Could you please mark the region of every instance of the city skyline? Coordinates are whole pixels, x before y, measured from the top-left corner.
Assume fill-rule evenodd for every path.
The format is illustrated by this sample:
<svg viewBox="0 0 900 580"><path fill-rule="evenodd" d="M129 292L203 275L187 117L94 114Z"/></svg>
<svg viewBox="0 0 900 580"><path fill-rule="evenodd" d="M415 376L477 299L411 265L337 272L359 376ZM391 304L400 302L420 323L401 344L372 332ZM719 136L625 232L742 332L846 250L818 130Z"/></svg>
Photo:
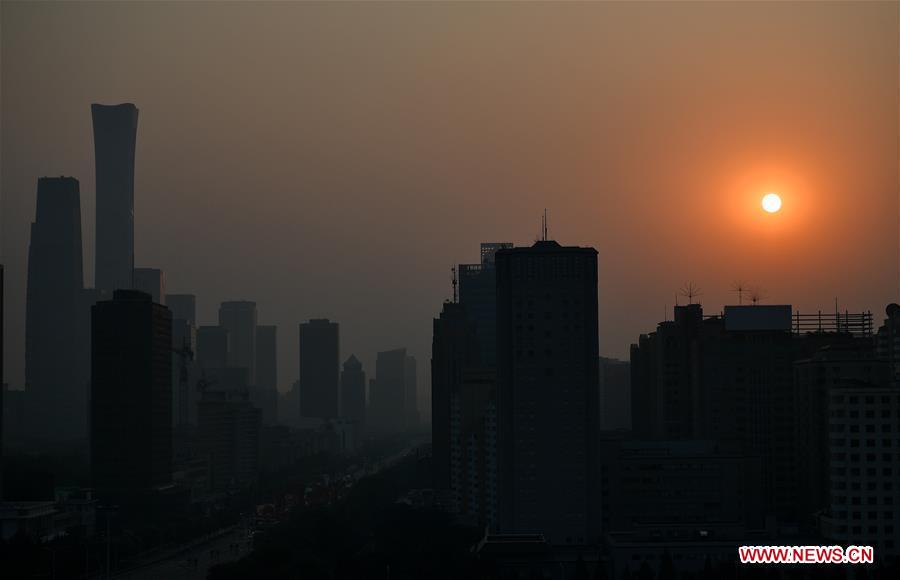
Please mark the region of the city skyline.
<svg viewBox="0 0 900 580"><path fill-rule="evenodd" d="M25 266L38 177L70 174L81 182L84 280L94 280L95 180L90 105L130 102L140 109L135 165L135 264L163 269L168 291L197 295L198 326L212 324L221 301L255 300L266 323L280 326L278 388L285 392L295 377L296 323L326 316L345 327L340 353L355 353L370 371L378 351L403 346L425 361L437 305L451 294L449 265L477 261L475 243L503 239L528 246L539 233L540 213L549 208L551 238L599 249L600 350L603 355L626 358L628 345L674 305L676 290L689 279L701 285L708 311L737 301L730 284L741 278L766 288L769 303L790 303L802 311L841 309L880 311L896 291L896 73L897 5L653 6L434 6L429 12L417 6L235 5L30 5L2 4L2 245L0 257L6 268L5 379L15 388L23 387ZM763 216L758 199L770 189L780 192L785 203L780 215ZM234 47L216 28L243 31L254 43ZM148 30L166 31L170 40L165 51L148 50L159 42ZM626 31L636 27L654 38L636 43ZM65 91L46 85L49 78L65 79ZM89 30L97 44L74 41ZM815 65L830 58L828 72ZM463 34L469 45L451 43Z"/></svg>

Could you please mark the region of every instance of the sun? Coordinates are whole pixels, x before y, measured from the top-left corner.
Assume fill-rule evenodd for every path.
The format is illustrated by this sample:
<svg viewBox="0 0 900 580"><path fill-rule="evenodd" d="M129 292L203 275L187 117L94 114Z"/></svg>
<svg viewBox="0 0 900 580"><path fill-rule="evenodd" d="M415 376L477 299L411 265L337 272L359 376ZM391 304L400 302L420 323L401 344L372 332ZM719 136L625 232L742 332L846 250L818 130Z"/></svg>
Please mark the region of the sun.
<svg viewBox="0 0 900 580"><path fill-rule="evenodd" d="M761 203L764 210L769 213L775 213L780 210L782 205L782 201L779 195L775 193L767 193L762 199Z"/></svg>

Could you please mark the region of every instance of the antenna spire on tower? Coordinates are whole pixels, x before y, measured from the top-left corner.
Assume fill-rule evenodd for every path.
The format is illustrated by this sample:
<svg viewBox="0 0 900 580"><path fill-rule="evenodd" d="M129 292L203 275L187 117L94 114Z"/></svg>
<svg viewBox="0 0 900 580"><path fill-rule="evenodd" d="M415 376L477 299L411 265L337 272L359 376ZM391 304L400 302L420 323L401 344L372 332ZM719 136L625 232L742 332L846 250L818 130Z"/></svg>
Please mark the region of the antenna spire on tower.
<svg viewBox="0 0 900 580"><path fill-rule="evenodd" d="M547 210L545 207L542 222L542 240L547 242L548 236L548 225Z"/></svg>

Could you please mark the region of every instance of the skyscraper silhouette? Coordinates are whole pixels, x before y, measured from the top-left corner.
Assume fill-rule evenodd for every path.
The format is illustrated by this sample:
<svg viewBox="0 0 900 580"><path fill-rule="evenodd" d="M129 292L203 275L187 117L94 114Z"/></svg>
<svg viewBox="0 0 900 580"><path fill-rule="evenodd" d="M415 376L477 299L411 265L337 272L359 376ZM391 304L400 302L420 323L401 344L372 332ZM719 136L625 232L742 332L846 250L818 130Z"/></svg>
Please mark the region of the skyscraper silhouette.
<svg viewBox="0 0 900 580"><path fill-rule="evenodd" d="M173 319L180 319L188 321L190 325L196 327L196 296L192 294L166 294L165 300L165 304L172 312Z"/></svg>
<svg viewBox="0 0 900 580"><path fill-rule="evenodd" d="M219 326L228 330L228 357L227 366L234 368L247 368L247 379L250 385L255 384L257 309L255 302L247 301L229 301L221 303L219 310Z"/></svg>
<svg viewBox="0 0 900 580"><path fill-rule="evenodd" d="M480 352L475 332L475 324L467 317L465 307L459 303L445 302L439 317L433 320L432 357L431 361L432 405L433 479L433 485L436 490L449 490L451 486L450 476L451 468L451 400L458 395L464 370L480 365Z"/></svg>
<svg viewBox="0 0 900 580"><path fill-rule="evenodd" d="M117 290L112 300L99 302L92 308L91 457L93 486L101 497L114 500L131 497L171 481L173 455L172 426L171 313L166 307L152 302L149 295L135 290Z"/></svg>
<svg viewBox="0 0 900 580"><path fill-rule="evenodd" d="M300 417L333 418L339 417L339 324L325 319L313 319L308 322L299 324L299 370L300 392Z"/></svg>
<svg viewBox="0 0 900 580"><path fill-rule="evenodd" d="M220 326L199 326L197 333L197 362L201 370L205 372L226 367L228 363L229 335L228 330Z"/></svg>
<svg viewBox="0 0 900 580"><path fill-rule="evenodd" d="M376 376L370 392L368 423L372 431L381 434L395 434L403 432L406 427L407 381L407 352L405 348L376 353Z"/></svg>
<svg viewBox="0 0 900 580"><path fill-rule="evenodd" d="M136 137L138 117L138 109L131 103L115 105L91 104L95 152L96 194L96 219L95 284L96 288L110 291L132 287L134 247L134 180Z"/></svg>
<svg viewBox="0 0 900 580"><path fill-rule="evenodd" d="M353 354L343 363L343 369L341 375L341 416L362 426L365 421L366 399L366 379L362 364Z"/></svg>
<svg viewBox="0 0 900 580"><path fill-rule="evenodd" d="M418 395L418 388L417 365L415 357L407 354L404 372L405 394L405 414L406 428L409 430L417 429L419 424Z"/></svg>
<svg viewBox="0 0 900 580"><path fill-rule="evenodd" d="M500 531L505 532L540 532L552 544L584 544L598 540L600 499L598 445L599 439L597 253L593 248L563 247L554 241L540 241L529 247L499 250L496 254L497 282L497 316L498 428Z"/></svg>
<svg viewBox="0 0 900 580"><path fill-rule="evenodd" d="M277 326L257 326L256 349L256 383L251 395L252 402L262 410L262 424L273 425L277 423Z"/></svg>
<svg viewBox="0 0 900 580"><path fill-rule="evenodd" d="M165 274L163 270L156 268L135 268L133 274L133 281L132 288L150 294L152 300L157 303L165 305L166 294L165 291Z"/></svg>
<svg viewBox="0 0 900 580"><path fill-rule="evenodd" d="M480 247L480 264L460 264L459 269L459 302L466 307L468 315L475 324L476 337L483 363L488 366L493 366L496 361L496 290L495 257L497 250L513 248L513 243L505 242L501 243L482 243Z"/></svg>
<svg viewBox="0 0 900 580"><path fill-rule="evenodd" d="M36 216L31 228L26 305L26 406L33 437L41 446L40 441L65 441L85 438L87 434L87 368L80 348L79 322L84 320L79 311L84 306L82 293L83 287L81 225L79 182L71 177L45 178L38 180Z"/></svg>

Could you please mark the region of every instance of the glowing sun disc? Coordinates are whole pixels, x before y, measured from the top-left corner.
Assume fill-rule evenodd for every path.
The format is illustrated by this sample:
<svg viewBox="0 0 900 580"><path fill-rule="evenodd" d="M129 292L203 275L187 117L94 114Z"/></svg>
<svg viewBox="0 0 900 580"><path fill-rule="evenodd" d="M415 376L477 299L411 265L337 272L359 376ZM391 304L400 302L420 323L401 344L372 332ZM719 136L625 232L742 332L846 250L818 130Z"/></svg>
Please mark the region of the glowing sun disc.
<svg viewBox="0 0 900 580"><path fill-rule="evenodd" d="M769 213L776 213L781 209L782 203L780 196L775 193L767 193L762 199L761 203L764 210Z"/></svg>

